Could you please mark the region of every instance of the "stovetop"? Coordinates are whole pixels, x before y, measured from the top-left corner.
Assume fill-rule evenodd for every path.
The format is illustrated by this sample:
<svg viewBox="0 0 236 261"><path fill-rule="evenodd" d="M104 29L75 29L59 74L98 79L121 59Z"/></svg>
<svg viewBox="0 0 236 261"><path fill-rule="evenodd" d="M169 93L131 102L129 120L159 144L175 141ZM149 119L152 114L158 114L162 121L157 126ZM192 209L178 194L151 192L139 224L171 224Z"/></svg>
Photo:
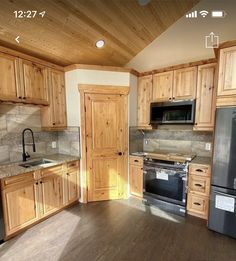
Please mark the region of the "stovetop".
<svg viewBox="0 0 236 261"><path fill-rule="evenodd" d="M138 156L142 156L148 158L161 160L170 161L183 162L192 161L193 159L196 155L192 154L183 153L164 151L157 151L153 152L136 152L131 154L131 155Z"/></svg>

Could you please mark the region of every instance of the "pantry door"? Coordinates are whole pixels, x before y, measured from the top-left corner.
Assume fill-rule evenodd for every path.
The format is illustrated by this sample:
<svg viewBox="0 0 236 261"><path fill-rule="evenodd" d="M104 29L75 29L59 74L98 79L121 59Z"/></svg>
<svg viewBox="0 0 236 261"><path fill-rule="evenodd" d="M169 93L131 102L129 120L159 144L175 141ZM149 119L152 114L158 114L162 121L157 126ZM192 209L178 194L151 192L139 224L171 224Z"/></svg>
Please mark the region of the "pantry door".
<svg viewBox="0 0 236 261"><path fill-rule="evenodd" d="M86 142L87 176L87 197L88 201L95 201L126 198L127 194L127 180L128 160L127 142L128 138L127 105L127 95L123 95L111 93L87 93L85 96L85 120Z"/></svg>

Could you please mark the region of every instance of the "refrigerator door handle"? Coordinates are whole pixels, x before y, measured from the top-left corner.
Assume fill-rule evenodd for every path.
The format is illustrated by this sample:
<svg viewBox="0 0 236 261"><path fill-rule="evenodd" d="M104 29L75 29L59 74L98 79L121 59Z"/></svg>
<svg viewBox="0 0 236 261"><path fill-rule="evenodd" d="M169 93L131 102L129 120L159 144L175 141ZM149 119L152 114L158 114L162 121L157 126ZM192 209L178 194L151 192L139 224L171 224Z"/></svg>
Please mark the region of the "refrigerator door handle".
<svg viewBox="0 0 236 261"><path fill-rule="evenodd" d="M236 196L229 194L224 193L216 191L213 191L217 194L215 195L219 194L224 196L236 198Z"/></svg>

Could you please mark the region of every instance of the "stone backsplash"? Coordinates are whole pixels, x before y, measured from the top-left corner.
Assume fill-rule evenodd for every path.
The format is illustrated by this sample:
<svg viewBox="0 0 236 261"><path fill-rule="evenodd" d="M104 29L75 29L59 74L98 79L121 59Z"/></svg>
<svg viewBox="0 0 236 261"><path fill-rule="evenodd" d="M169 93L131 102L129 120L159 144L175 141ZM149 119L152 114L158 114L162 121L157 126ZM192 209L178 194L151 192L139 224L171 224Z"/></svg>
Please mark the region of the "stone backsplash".
<svg viewBox="0 0 236 261"><path fill-rule="evenodd" d="M58 136L57 132L45 132L41 131L40 108L36 106L20 106L0 104L0 163L20 161L22 158L22 132L24 128L31 128L34 133L36 148L36 153L32 152L32 146L26 146L26 149L32 157L36 157L47 154L53 154L58 153L58 148L53 149L50 142L58 140ZM25 134L25 139L26 143L32 143L30 132Z"/></svg>
<svg viewBox="0 0 236 261"><path fill-rule="evenodd" d="M144 151L148 151L165 150L175 152L182 152L191 154L195 154L199 156L211 157L212 153L212 146L213 136L212 132L192 131L192 128L189 126L162 126L156 130L145 131L143 142L143 147ZM211 143L211 151L205 150L205 143Z"/></svg>
<svg viewBox="0 0 236 261"><path fill-rule="evenodd" d="M58 132L58 139L59 153L64 154L75 156L80 156L80 131L79 127L68 127L65 131L61 132Z"/></svg>
<svg viewBox="0 0 236 261"><path fill-rule="evenodd" d="M4 104L0 104L0 163L14 162L22 160L22 132L24 128L30 128L33 130L35 139L36 147L36 153L32 152L32 146L27 146L26 149L32 157L36 157L58 153L68 154L72 155L79 156L79 128L69 128L65 131L61 132L46 132L41 130L40 107L34 106L19 106ZM30 133L26 133L26 143L31 142L31 137ZM52 144L53 140L57 142L57 147L52 149Z"/></svg>
<svg viewBox="0 0 236 261"><path fill-rule="evenodd" d="M129 130L129 153L138 152L144 151L143 150L143 143L144 133L140 130L139 130L135 127L130 127Z"/></svg>

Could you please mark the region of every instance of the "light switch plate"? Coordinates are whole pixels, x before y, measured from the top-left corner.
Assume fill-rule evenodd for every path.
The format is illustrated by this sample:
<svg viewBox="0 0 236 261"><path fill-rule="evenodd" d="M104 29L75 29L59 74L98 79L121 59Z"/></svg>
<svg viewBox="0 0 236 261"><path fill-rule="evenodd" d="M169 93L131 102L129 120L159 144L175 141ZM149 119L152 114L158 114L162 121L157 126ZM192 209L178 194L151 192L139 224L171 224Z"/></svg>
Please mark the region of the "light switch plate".
<svg viewBox="0 0 236 261"><path fill-rule="evenodd" d="M205 150L210 151L211 149L211 143L205 143Z"/></svg>
<svg viewBox="0 0 236 261"><path fill-rule="evenodd" d="M52 147L53 149L57 148L57 142L56 141L52 141Z"/></svg>

